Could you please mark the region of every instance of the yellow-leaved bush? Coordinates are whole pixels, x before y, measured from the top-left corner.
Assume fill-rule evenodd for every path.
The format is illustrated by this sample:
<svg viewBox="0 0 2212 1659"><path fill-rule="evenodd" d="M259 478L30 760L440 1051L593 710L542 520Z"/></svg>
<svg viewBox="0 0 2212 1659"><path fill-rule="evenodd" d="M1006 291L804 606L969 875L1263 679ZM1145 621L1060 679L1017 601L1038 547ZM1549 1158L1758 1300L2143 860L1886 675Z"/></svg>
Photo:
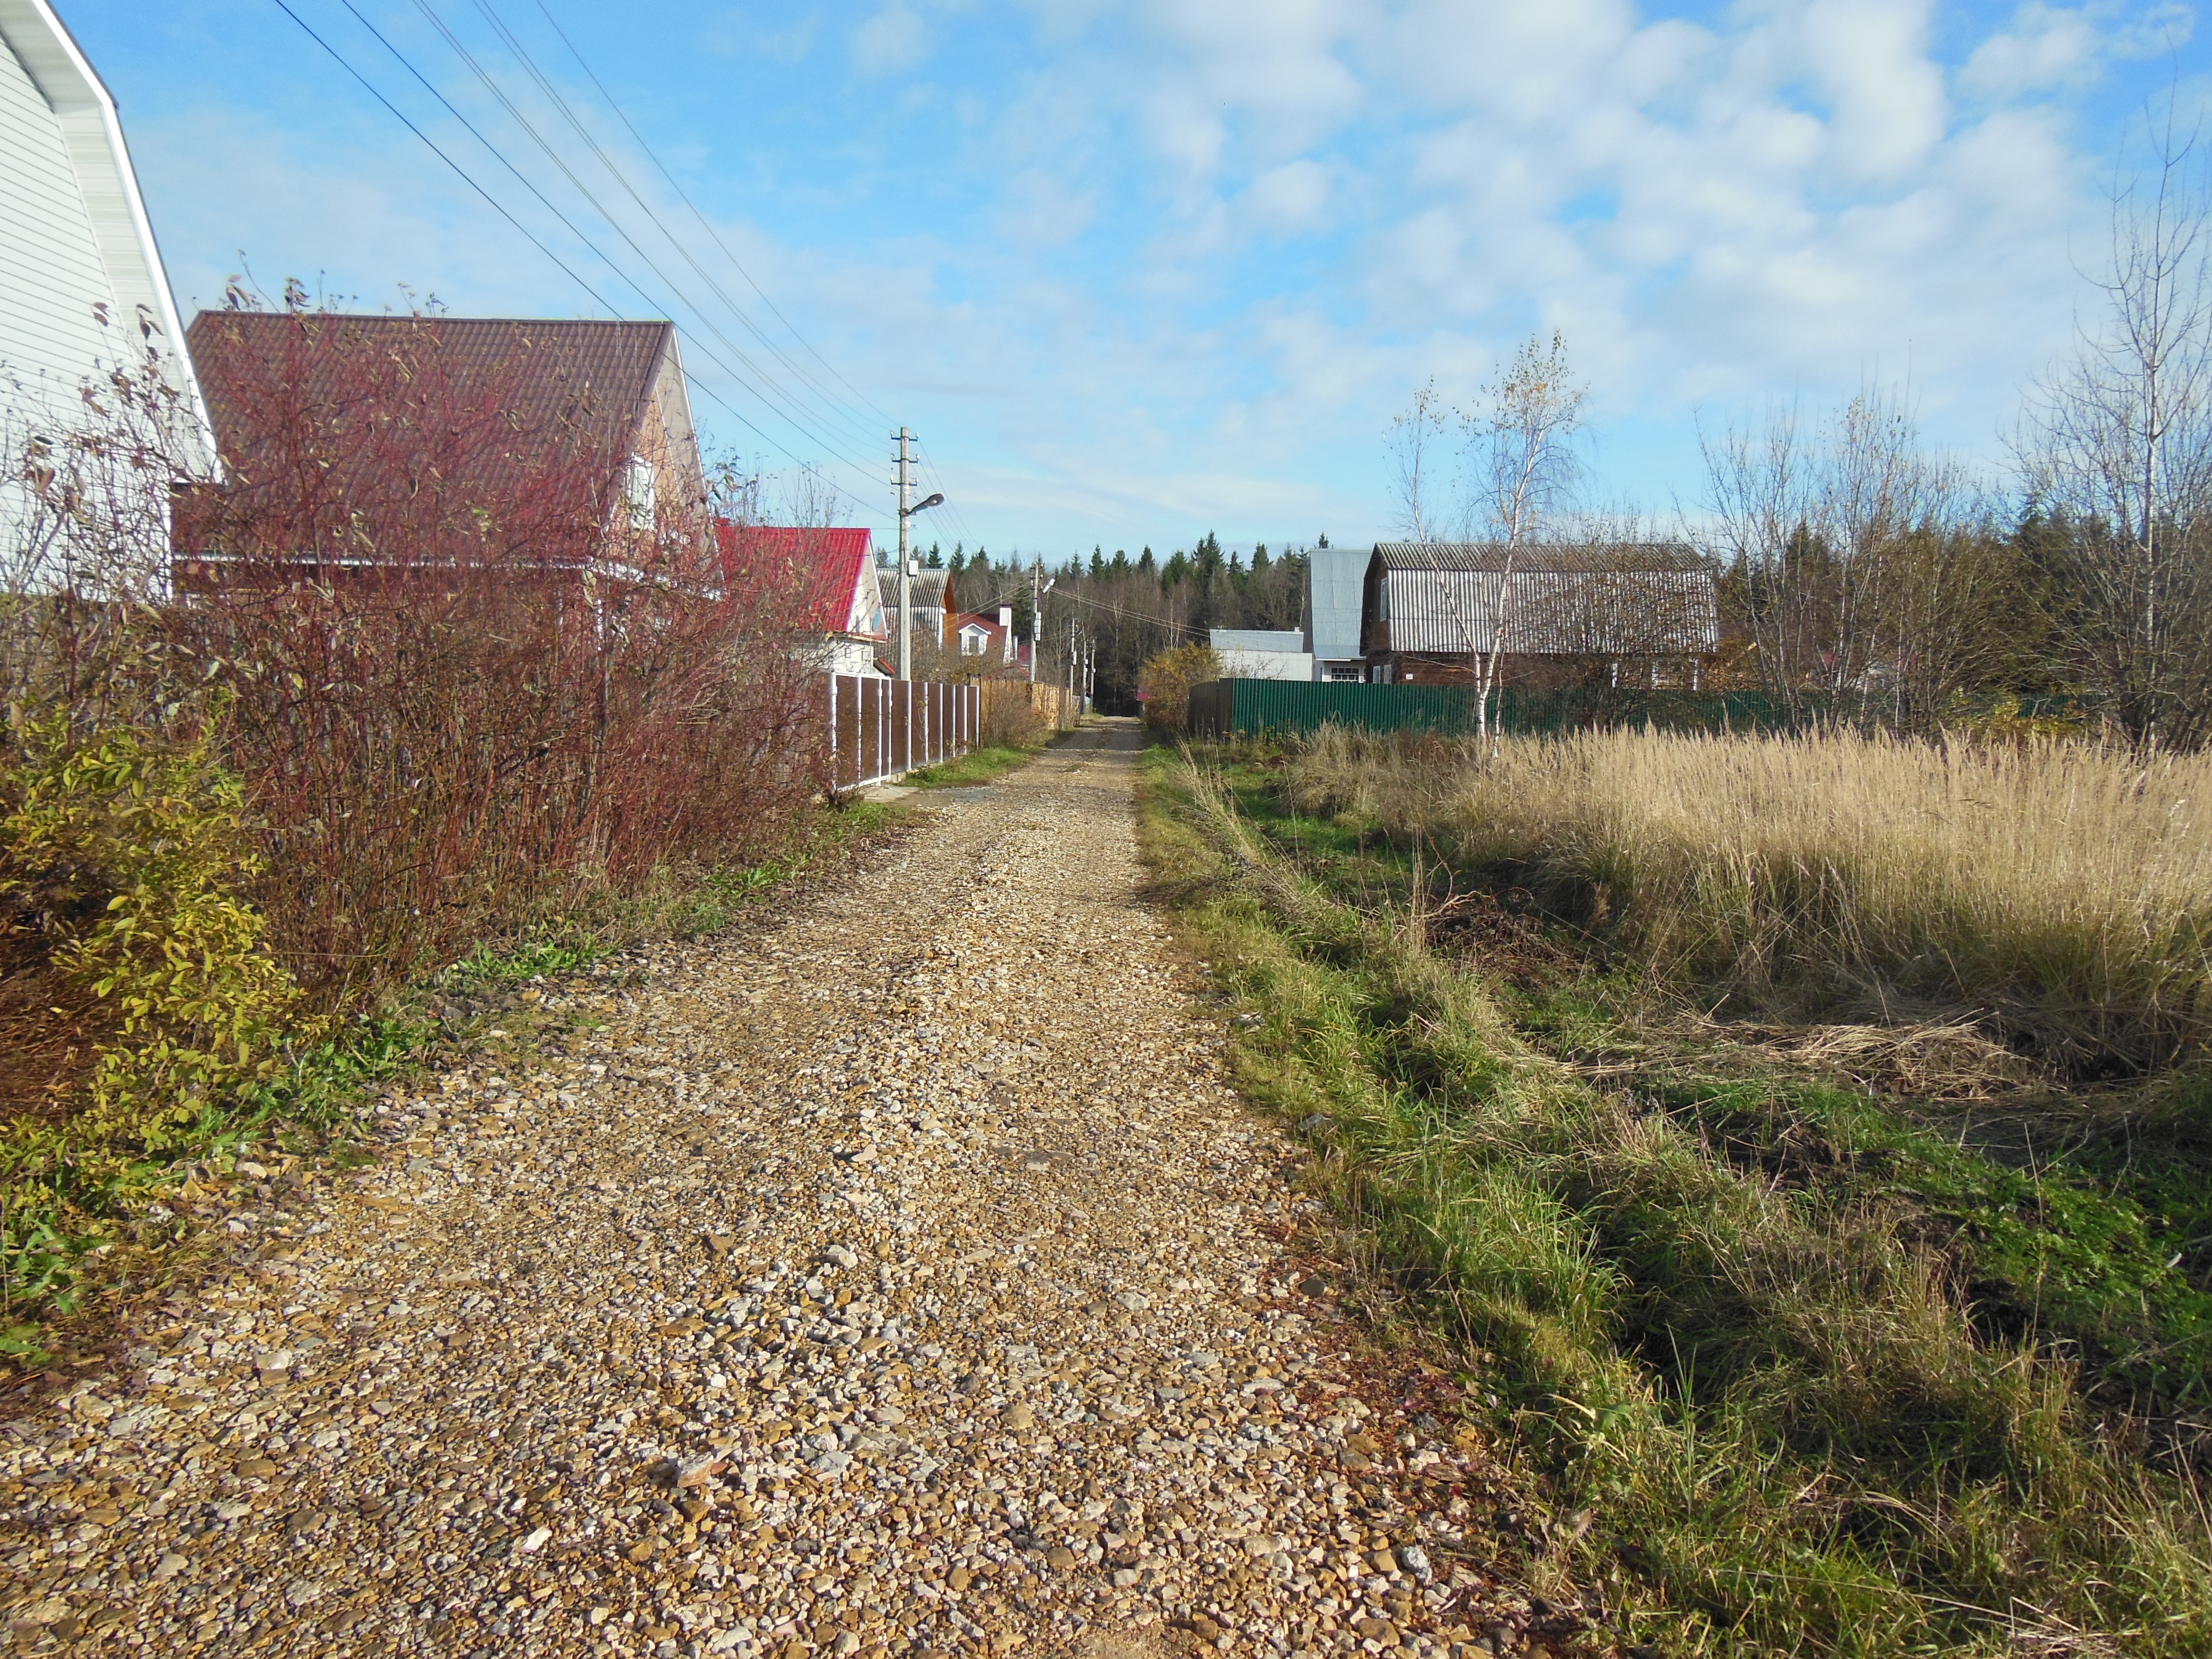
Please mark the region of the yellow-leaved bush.
<svg viewBox="0 0 2212 1659"><path fill-rule="evenodd" d="M1158 731L1177 735L1188 731L1189 696L1192 686L1220 678L1224 668L1219 656L1205 642L1191 642L1159 653L1145 663L1139 671L1139 684L1144 700L1145 723Z"/></svg>
<svg viewBox="0 0 2212 1659"><path fill-rule="evenodd" d="M100 1048L71 1140L124 1140L158 1152L212 1104L280 1071L287 1039L301 1036L298 986L266 949L264 919L241 894L262 867L248 842L240 787L215 759L208 733L177 744L125 729L73 740L61 720L30 726L6 794L16 805L0 824L0 890L47 931L54 964L116 1010L115 1036Z"/></svg>

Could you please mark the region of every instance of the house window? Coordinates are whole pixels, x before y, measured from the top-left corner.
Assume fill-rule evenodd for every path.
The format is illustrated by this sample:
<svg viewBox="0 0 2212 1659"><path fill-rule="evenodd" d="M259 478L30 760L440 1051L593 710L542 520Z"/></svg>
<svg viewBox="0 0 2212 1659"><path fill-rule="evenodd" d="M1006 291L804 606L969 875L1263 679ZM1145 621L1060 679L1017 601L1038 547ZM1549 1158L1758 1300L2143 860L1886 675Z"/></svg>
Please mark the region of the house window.
<svg viewBox="0 0 2212 1659"><path fill-rule="evenodd" d="M962 655L981 655L986 653L989 641L988 631L981 628L971 625L962 629L959 634L960 652Z"/></svg>
<svg viewBox="0 0 2212 1659"><path fill-rule="evenodd" d="M628 463L624 484L624 497L633 522L641 526L649 526L653 520L655 509L655 470L652 462L643 456L633 456Z"/></svg>

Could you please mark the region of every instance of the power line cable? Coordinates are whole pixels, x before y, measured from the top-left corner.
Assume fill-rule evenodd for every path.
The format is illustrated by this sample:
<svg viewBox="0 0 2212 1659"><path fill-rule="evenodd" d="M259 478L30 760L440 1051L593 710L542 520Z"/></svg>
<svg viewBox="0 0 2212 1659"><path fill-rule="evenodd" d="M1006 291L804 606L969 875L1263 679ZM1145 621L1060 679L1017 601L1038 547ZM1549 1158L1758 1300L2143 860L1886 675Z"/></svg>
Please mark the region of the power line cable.
<svg viewBox="0 0 2212 1659"><path fill-rule="evenodd" d="M541 14L635 140L726 257L796 341L835 378L878 416L887 422L893 418L852 383L805 338L730 249L630 120L548 9L545 0L534 0Z"/></svg>
<svg viewBox="0 0 2212 1659"><path fill-rule="evenodd" d="M464 167L432 139L423 130L386 97L349 59L309 24L284 0L273 1L313 41L372 96L397 118L474 191L551 262L588 295L599 307L617 320L623 317L621 310L613 304L492 195ZM806 463L732 407L715 392L687 370L686 378L694 386L754 433L798 465L804 466ZM420 80L424 79L391 44L351 6L349 0L342 0L360 21ZM432 91L477 138L501 161L506 160L465 118L431 88ZM594 246L548 201L544 204L574 234L605 261L606 257ZM546 200L518 171L517 175L543 201ZM610 261L606 261L619 276L623 273ZM651 298L638 289L639 293L651 304Z"/></svg>
<svg viewBox="0 0 2212 1659"><path fill-rule="evenodd" d="M915 447L924 468L927 479L936 491L946 495L945 507L957 539L964 543L969 537L969 527L954 494L948 487L943 476L926 447L917 435Z"/></svg>
<svg viewBox="0 0 2212 1659"><path fill-rule="evenodd" d="M576 174L459 38L425 0L414 0L417 9L538 148L645 265L689 309L706 330L757 375L761 373L694 301L652 258ZM757 386L752 385L702 341L700 345L702 354L803 435L834 458L865 471L866 468L820 436ZM658 301L617 265L618 274L651 307L662 308ZM387 40L385 44L428 87L430 83ZM450 109L451 103L432 88L434 95ZM614 262L594 246L600 258L612 265ZM502 161L520 176L512 163L501 155ZM355 10L351 0L340 0L350 10Z"/></svg>
<svg viewBox="0 0 2212 1659"><path fill-rule="evenodd" d="M845 426L864 443L872 441L872 427L827 394L805 370L767 335L674 233L585 124L489 0L472 0L474 6L543 95L640 211L750 335L798 380L798 387L779 386L781 393L801 404L811 399L821 416ZM748 365L763 381L775 380L768 370L747 359Z"/></svg>
<svg viewBox="0 0 2212 1659"><path fill-rule="evenodd" d="M416 136L469 186L614 318L619 319L623 313L514 216L401 111L283 0L273 1L319 46Z"/></svg>

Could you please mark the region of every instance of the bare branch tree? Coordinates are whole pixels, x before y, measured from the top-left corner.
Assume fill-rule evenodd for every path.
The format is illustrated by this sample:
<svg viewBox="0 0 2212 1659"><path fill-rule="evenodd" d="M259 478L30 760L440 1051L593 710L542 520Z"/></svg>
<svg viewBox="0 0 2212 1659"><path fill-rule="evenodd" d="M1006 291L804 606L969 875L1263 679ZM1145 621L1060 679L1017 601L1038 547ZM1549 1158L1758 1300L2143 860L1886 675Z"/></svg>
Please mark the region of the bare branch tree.
<svg viewBox="0 0 2212 1659"><path fill-rule="evenodd" d="M1763 684L1796 714L1804 714L1806 697L1889 694L1900 724L1929 725L1944 699L1993 672L2004 653L1995 644L2005 622L1998 609L2014 564L1982 491L1954 460L1925 452L1905 394L1869 386L1808 433L1795 407L1772 410L1762 428L1700 434L1710 480L1705 551L1729 571L1735 606L1751 635Z"/></svg>
<svg viewBox="0 0 2212 1659"><path fill-rule="evenodd" d="M2164 116L2148 119L2155 167L2150 179L2114 182L2109 267L2097 283L2107 304L2100 327L2078 329L2075 354L2037 389L2021 452L2030 500L2058 523L2067 593L2059 623L2069 642L2106 686L2120 725L2138 742L2192 746L2212 738L2212 550L2205 544L2212 497L2212 171L2199 128L2181 131L2178 98L2170 96Z"/></svg>
<svg viewBox="0 0 2212 1659"><path fill-rule="evenodd" d="M1388 446L1393 471L1392 481L1398 524L1412 541L1425 544L1439 541L1448 508L1444 481L1437 475L1443 459L1444 408L1432 378L1416 392L1409 408L1393 417Z"/></svg>
<svg viewBox="0 0 2212 1659"><path fill-rule="evenodd" d="M160 684L168 665L156 623L169 595L168 556L173 491L207 470L192 412L167 360L176 348L142 317L139 340L116 348L113 367L77 388L25 380L0 363L0 706L16 711L59 712L88 726L137 715L163 700ZM99 326L122 331L96 307Z"/></svg>

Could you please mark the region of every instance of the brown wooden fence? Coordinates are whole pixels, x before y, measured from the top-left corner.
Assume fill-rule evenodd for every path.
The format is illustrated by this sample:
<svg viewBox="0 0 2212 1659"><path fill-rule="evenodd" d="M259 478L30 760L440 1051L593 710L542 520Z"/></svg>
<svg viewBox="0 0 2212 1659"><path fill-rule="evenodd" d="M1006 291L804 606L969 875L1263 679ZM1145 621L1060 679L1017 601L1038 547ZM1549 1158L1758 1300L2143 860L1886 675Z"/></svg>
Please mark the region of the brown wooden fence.
<svg viewBox="0 0 2212 1659"><path fill-rule="evenodd" d="M967 753L976 745L981 728L981 698L976 686L835 675L828 677L827 697L832 781L837 788L853 788L888 779Z"/></svg>
<svg viewBox="0 0 2212 1659"><path fill-rule="evenodd" d="M1062 685L1020 680L987 680L981 683L981 722L987 739L1000 736L1008 714L1026 708L1029 718L1049 731L1072 730L1079 721L1080 701Z"/></svg>

